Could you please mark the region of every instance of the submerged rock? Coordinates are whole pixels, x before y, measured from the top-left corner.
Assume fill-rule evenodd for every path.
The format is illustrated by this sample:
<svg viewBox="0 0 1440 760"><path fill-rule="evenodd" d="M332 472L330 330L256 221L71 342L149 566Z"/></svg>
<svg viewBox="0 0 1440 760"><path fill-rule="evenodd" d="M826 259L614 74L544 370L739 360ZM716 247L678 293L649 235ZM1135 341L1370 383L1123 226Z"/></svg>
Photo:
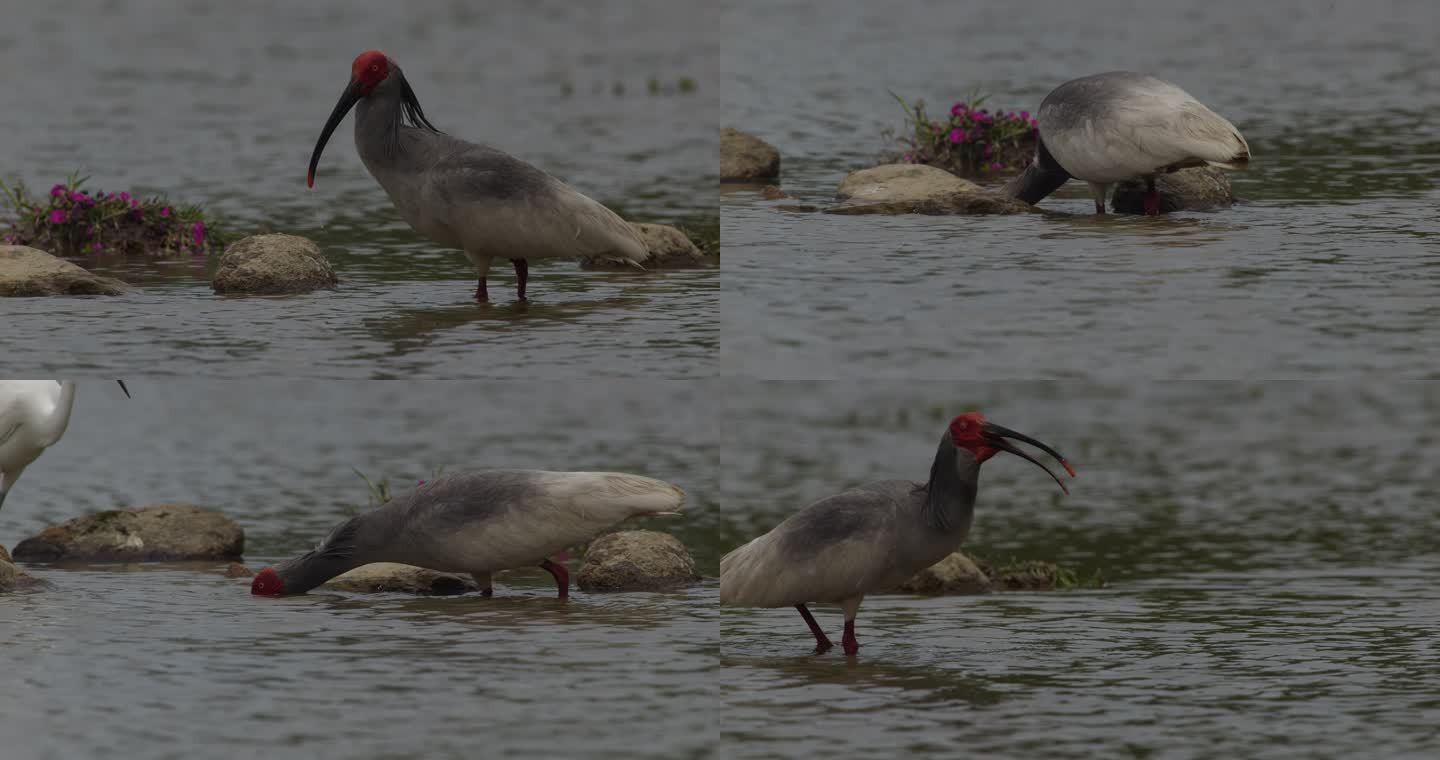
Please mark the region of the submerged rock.
<svg viewBox="0 0 1440 760"><path fill-rule="evenodd" d="M995 214L1028 213L1038 211L1031 205L990 190L938 168L926 164L885 164L856 171L844 177L837 191L837 197L846 204L828 209L828 213L852 215L873 214Z"/></svg>
<svg viewBox="0 0 1440 760"><path fill-rule="evenodd" d="M713 257L707 257L680 229L668 225L644 223L630 223L646 246L648 253L647 258L639 263L646 269L671 269L713 266L716 262ZM627 260L608 257L582 257L580 261L582 269L595 270L621 270L634 268Z"/></svg>
<svg viewBox="0 0 1440 760"><path fill-rule="evenodd" d="M896 591L921 594L978 594L987 592L991 586L990 579L972 559L960 552L954 552L940 561L920 572L899 586Z"/></svg>
<svg viewBox="0 0 1440 760"><path fill-rule="evenodd" d="M393 563L372 563L349 571L326 582L323 587L337 590L366 593L398 592L422 595L455 595L479 590L479 586L471 576L436 571L409 565Z"/></svg>
<svg viewBox="0 0 1440 760"><path fill-rule="evenodd" d="M45 582L32 576L14 564L8 552L0 545L0 592L23 590L44 586Z"/></svg>
<svg viewBox="0 0 1440 760"><path fill-rule="evenodd" d="M998 569L992 569L988 573L992 580L991 586L995 590L1030 591L1047 591L1074 584L1072 576L1069 582L1062 582L1067 573L1054 563L1036 560L1029 560L1008 565Z"/></svg>
<svg viewBox="0 0 1440 760"><path fill-rule="evenodd" d="M608 534L593 540L587 548L576 582L580 589L588 591L644 591L665 589L688 584L700 580L693 558L683 544L673 536L662 532L645 530L632 530Z"/></svg>
<svg viewBox="0 0 1440 760"><path fill-rule="evenodd" d="M223 575L228 578L252 578L256 572L239 562L231 562L226 568Z"/></svg>
<svg viewBox="0 0 1440 760"><path fill-rule="evenodd" d="M759 182L772 179L779 175L780 155L774 147L752 135L729 127L721 129L720 160L720 182Z"/></svg>
<svg viewBox="0 0 1440 760"><path fill-rule="evenodd" d="M1212 166L1187 168L1173 173L1158 175L1156 182L1156 188L1160 196L1160 209L1163 214L1184 210L1204 210L1227 207L1233 204L1235 200L1228 171ZM1138 179L1117 184L1111 198L1112 209L1115 213L1144 214L1143 199L1147 185Z"/></svg>
<svg viewBox="0 0 1440 760"><path fill-rule="evenodd" d="M243 551L244 541L243 531L237 523L215 510L184 504L162 504L151 506L102 512L77 518L49 528L17 545L14 551L15 559L26 561L150 562L158 561L239 559Z"/></svg>
<svg viewBox="0 0 1440 760"><path fill-rule="evenodd" d="M221 257L212 285L215 293L267 295L307 293L317 289L337 287L338 280L331 265L321 252L317 244L307 238L284 234L264 234L247 237L230 245Z"/></svg>
<svg viewBox="0 0 1440 760"><path fill-rule="evenodd" d="M35 248L13 245L0 245L0 296L97 295L118 295L127 291L130 286L119 280L94 274L78 266Z"/></svg>

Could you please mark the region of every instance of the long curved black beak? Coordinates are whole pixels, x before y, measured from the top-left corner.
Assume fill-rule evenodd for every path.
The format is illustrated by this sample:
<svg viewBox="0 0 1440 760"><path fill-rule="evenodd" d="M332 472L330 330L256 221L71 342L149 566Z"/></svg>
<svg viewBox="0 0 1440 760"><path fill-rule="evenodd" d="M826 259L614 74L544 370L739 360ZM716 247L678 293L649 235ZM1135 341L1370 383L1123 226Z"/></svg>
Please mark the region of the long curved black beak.
<svg viewBox="0 0 1440 760"><path fill-rule="evenodd" d="M352 80L343 92L324 127L312 153L307 174L307 187L313 187L314 175L321 155L325 146L339 123L349 111L363 96L361 92L361 83L357 80Z"/></svg>
<svg viewBox="0 0 1440 760"><path fill-rule="evenodd" d="M1036 447L1056 459L1072 478L1075 477L1075 471L1064 456L1046 444L1028 436L992 423L987 422L982 425L982 432L990 445L997 449L1016 455L1034 464L1047 472L1068 496L1068 489L1058 476L1042 463L1005 439L1014 439Z"/></svg>
<svg viewBox="0 0 1440 760"><path fill-rule="evenodd" d="M116 379L116 381L119 385L127 397L127 398L131 398L131 395L123 380Z"/></svg>
<svg viewBox="0 0 1440 760"><path fill-rule="evenodd" d="M1002 193L1034 205L1065 184L1072 177L1051 155L1043 140L1039 138L1035 157L1023 173L1014 178L1003 187Z"/></svg>

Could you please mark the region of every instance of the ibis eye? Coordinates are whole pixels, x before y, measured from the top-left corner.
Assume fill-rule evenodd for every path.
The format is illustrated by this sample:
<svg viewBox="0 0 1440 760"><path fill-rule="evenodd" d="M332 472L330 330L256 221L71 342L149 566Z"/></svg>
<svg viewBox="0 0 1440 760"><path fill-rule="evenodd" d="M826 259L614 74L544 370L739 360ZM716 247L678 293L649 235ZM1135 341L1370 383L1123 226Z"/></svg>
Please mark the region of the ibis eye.
<svg viewBox="0 0 1440 760"><path fill-rule="evenodd" d="M378 64L372 64L371 69L373 71L378 71Z"/></svg>

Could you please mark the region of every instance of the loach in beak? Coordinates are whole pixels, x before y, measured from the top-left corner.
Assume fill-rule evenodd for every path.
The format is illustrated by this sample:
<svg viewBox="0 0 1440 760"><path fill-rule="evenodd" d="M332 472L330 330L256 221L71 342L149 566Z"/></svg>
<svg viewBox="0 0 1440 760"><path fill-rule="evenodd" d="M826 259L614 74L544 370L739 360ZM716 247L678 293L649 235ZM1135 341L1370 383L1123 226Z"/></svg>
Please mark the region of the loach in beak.
<svg viewBox="0 0 1440 760"><path fill-rule="evenodd" d="M1072 478L1076 476L1074 469L1061 454L1046 444L1028 436L992 423L987 422L983 424L982 431L989 445L996 449L1016 455L1034 464L1047 472L1068 496L1068 489L1058 476L1042 463L1005 439L1013 439L1034 446L1056 459Z"/></svg>
<svg viewBox="0 0 1440 760"><path fill-rule="evenodd" d="M340 122L345 116L364 95L362 91L363 84L358 80L352 80L343 92L324 127L312 153L307 174L307 187L313 187L314 176L320 157L327 142Z"/></svg>

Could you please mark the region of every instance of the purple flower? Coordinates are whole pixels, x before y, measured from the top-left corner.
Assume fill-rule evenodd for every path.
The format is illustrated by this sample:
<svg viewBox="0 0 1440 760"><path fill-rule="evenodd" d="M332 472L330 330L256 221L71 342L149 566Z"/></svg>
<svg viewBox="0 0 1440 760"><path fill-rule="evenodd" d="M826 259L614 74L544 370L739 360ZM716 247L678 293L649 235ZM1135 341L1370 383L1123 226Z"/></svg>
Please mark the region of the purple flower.
<svg viewBox="0 0 1440 760"><path fill-rule="evenodd" d="M51 197L62 197L66 192L66 187L61 184L57 184L52 187L50 193Z"/></svg>
<svg viewBox="0 0 1440 760"><path fill-rule="evenodd" d="M1030 116L1028 111L1021 111L1019 114L1019 118L1023 121L1030 121Z"/></svg>
<svg viewBox="0 0 1440 760"><path fill-rule="evenodd" d="M1032 128L1034 128L1038 129L1038 120L1034 119L1031 119L1030 123L1031 123Z"/></svg>
<svg viewBox="0 0 1440 760"><path fill-rule="evenodd" d="M101 242L97 241L92 244L92 250L96 252L101 252L104 248Z"/></svg>
<svg viewBox="0 0 1440 760"><path fill-rule="evenodd" d="M171 212L169 207L163 207L159 213L161 217L169 218Z"/></svg>
<svg viewBox="0 0 1440 760"><path fill-rule="evenodd" d="M991 163L991 169L998 171L1004 168L1002 163L998 162Z"/></svg>
<svg viewBox="0 0 1440 760"><path fill-rule="evenodd" d="M122 201L129 201L131 198L130 193L122 191L119 195L119 199Z"/></svg>
<svg viewBox="0 0 1440 760"><path fill-rule="evenodd" d="M82 192L74 191L69 194L69 200L75 203L82 203L90 200L89 196Z"/></svg>
<svg viewBox="0 0 1440 760"><path fill-rule="evenodd" d="M914 157L912 153L906 153L903 157L903 162L908 163L914 163Z"/></svg>
<svg viewBox="0 0 1440 760"><path fill-rule="evenodd" d="M951 112L952 116L957 116L969 110L968 104L963 102L959 102L952 106Z"/></svg>
<svg viewBox="0 0 1440 760"><path fill-rule="evenodd" d="M66 220L66 213L62 210L56 209L49 212L49 222L52 224L63 224Z"/></svg>
<svg viewBox="0 0 1440 760"><path fill-rule="evenodd" d="M993 155L993 146L989 144L986 144L984 150L984 156L989 157Z"/></svg>
<svg viewBox="0 0 1440 760"><path fill-rule="evenodd" d="M134 209L138 209L140 205L138 200L131 200L131 208Z"/></svg>
<svg viewBox="0 0 1440 760"><path fill-rule="evenodd" d="M957 144L965 141L967 137L967 131L957 128L951 130L949 137L950 143Z"/></svg>
<svg viewBox="0 0 1440 760"><path fill-rule="evenodd" d="M193 224L191 229L192 237L196 246L201 246L204 244L205 234L205 227L203 223L198 221Z"/></svg>

